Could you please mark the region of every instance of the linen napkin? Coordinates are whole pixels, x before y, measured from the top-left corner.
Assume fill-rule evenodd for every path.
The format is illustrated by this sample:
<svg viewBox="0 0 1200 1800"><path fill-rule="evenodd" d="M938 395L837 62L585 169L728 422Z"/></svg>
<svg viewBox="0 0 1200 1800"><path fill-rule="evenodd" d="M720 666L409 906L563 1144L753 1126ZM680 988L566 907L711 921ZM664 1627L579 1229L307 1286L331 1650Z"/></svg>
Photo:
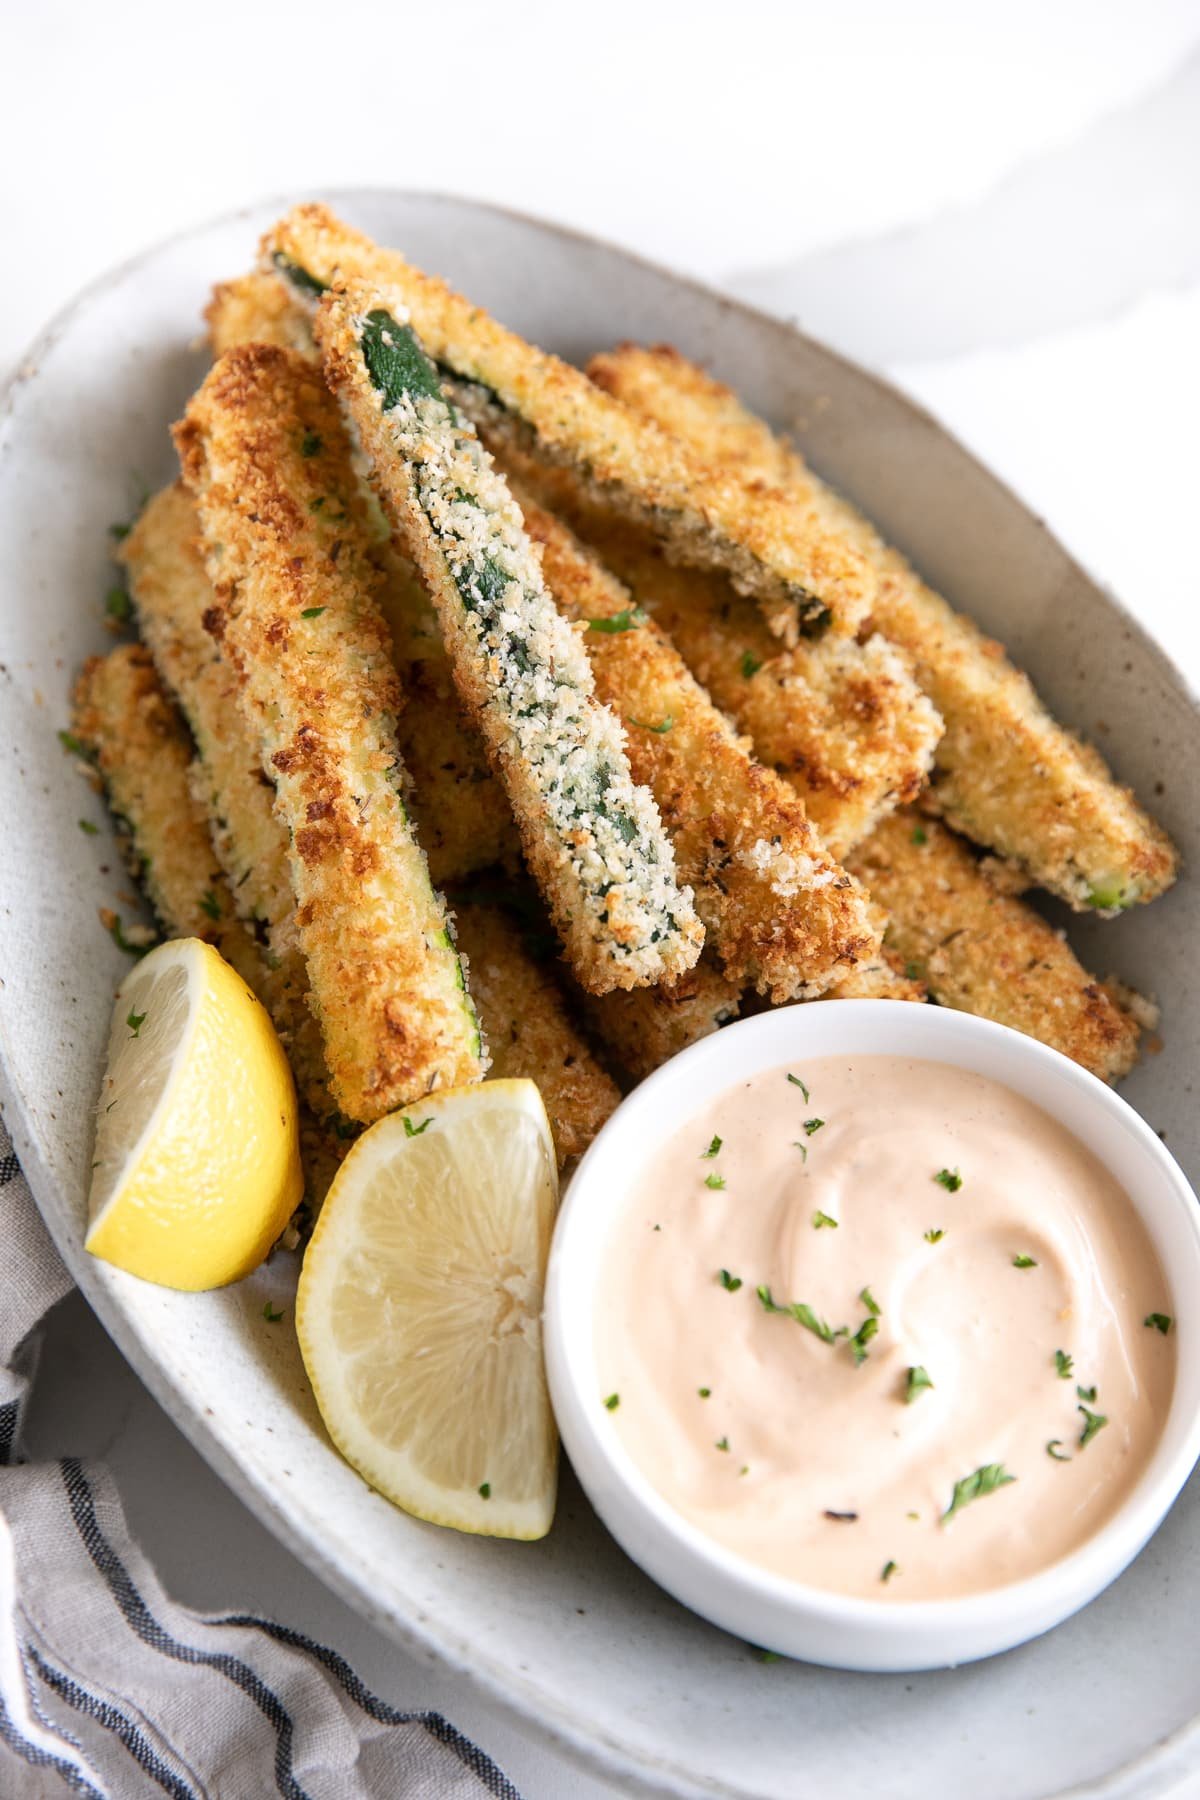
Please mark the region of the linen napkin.
<svg viewBox="0 0 1200 1800"><path fill-rule="evenodd" d="M53 1800L72 1791L91 1800L270 1800L482 1800L521 1800L516 1789L488 1756L436 1712L400 1712L371 1692L337 1652L282 1624L250 1615L204 1615L171 1602L129 1533L114 1484L102 1465L71 1459L37 1465L21 1460L22 1423L35 1392L39 1322L71 1286L0 1124L0 1538L0 1800Z"/></svg>

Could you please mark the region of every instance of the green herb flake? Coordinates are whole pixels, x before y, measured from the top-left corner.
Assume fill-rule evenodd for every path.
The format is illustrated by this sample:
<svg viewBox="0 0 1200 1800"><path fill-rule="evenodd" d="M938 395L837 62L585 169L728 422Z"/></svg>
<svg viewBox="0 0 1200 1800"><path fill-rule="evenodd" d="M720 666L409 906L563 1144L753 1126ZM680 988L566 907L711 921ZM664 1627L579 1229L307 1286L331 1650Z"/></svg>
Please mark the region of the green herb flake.
<svg viewBox="0 0 1200 1800"><path fill-rule="evenodd" d="M1037 1260L1026 1254L1022 1253L1013 1256L1012 1261L1012 1267L1019 1269L1025 1269L1034 1268L1038 1266Z"/></svg>
<svg viewBox="0 0 1200 1800"><path fill-rule="evenodd" d="M105 598L105 612L108 618L117 623L125 624L130 620L133 611L131 597L123 587L113 586L107 592Z"/></svg>
<svg viewBox="0 0 1200 1800"><path fill-rule="evenodd" d="M132 529L132 525L127 522L116 522L108 526L108 535L116 542L121 542L128 537Z"/></svg>
<svg viewBox="0 0 1200 1800"><path fill-rule="evenodd" d="M922 972L919 964L910 961L905 964L905 975L910 980L917 981L922 979Z"/></svg>
<svg viewBox="0 0 1200 1800"><path fill-rule="evenodd" d="M92 761L91 753L88 748L79 738L69 731L60 729L57 734L59 742L64 750L70 754L86 761Z"/></svg>
<svg viewBox="0 0 1200 1800"><path fill-rule="evenodd" d="M726 1186L726 1182L725 1177L714 1171L709 1173L705 1178L705 1186L714 1190L723 1190Z"/></svg>
<svg viewBox="0 0 1200 1800"><path fill-rule="evenodd" d="M130 1031L132 1037L136 1038L140 1036L140 1029L147 1016L144 1012L139 1014L131 1009L125 1021Z"/></svg>
<svg viewBox="0 0 1200 1800"><path fill-rule="evenodd" d="M97 835L99 831L99 827L91 821L81 818L78 822L78 828L87 835L92 836Z"/></svg>
<svg viewBox="0 0 1200 1800"><path fill-rule="evenodd" d="M1047 1453L1054 1461L1067 1461L1072 1460L1071 1456L1062 1449L1062 1440L1056 1438L1048 1441L1045 1447Z"/></svg>
<svg viewBox="0 0 1200 1800"><path fill-rule="evenodd" d="M1086 1388L1077 1384L1076 1392L1079 1400L1095 1404L1097 1398L1098 1391L1095 1385Z"/></svg>
<svg viewBox="0 0 1200 1800"><path fill-rule="evenodd" d="M792 1073L788 1072L786 1078L788 1082L799 1087L806 1102L810 1100L810 1093L808 1088L801 1078Z"/></svg>
<svg viewBox="0 0 1200 1800"><path fill-rule="evenodd" d="M922 847L928 843L928 835L925 829L922 825L918 824L913 829L911 835L911 840L912 844L918 847Z"/></svg>
<svg viewBox="0 0 1200 1800"><path fill-rule="evenodd" d="M210 889L204 892L199 901L200 908L210 920L217 921L221 918L222 910L221 902L217 894Z"/></svg>
<svg viewBox="0 0 1200 1800"><path fill-rule="evenodd" d="M408 1114L402 1114L404 1130L406 1139L414 1138L420 1135L432 1125L433 1121L432 1117L427 1118L419 1124L414 1124Z"/></svg>
<svg viewBox="0 0 1200 1800"><path fill-rule="evenodd" d="M952 1170L944 1168L940 1170L933 1176L933 1180L949 1192L954 1193L958 1192L963 1184L963 1180L957 1167Z"/></svg>
<svg viewBox="0 0 1200 1800"><path fill-rule="evenodd" d="M637 727L655 734L664 734L672 730L674 723L673 715L668 714L658 723L647 722L630 716L627 722Z"/></svg>
<svg viewBox="0 0 1200 1800"><path fill-rule="evenodd" d="M718 1155L724 1142L720 1136L714 1135L711 1139L707 1148L701 1155L701 1160L712 1159Z"/></svg>
<svg viewBox="0 0 1200 1800"><path fill-rule="evenodd" d="M747 649L742 655L740 662L740 670L743 678L750 679L757 673L762 666L762 661Z"/></svg>
<svg viewBox="0 0 1200 1800"><path fill-rule="evenodd" d="M708 1387L700 1387L697 1391L699 1397L706 1399L711 1397L712 1390Z"/></svg>
<svg viewBox="0 0 1200 1800"><path fill-rule="evenodd" d="M889 1559L883 1567L880 1577L881 1582L886 1584L890 1580L892 1576L898 1572L898 1564L893 1560Z"/></svg>
<svg viewBox="0 0 1200 1800"><path fill-rule="evenodd" d="M807 1146L802 1142L797 1140L792 1142L792 1147L796 1148L801 1152L802 1160L806 1162L808 1153Z"/></svg>
<svg viewBox="0 0 1200 1800"><path fill-rule="evenodd" d="M906 1404L912 1404L923 1390L934 1389L934 1384L927 1371L922 1365L910 1366L907 1371L904 1399Z"/></svg>
<svg viewBox="0 0 1200 1800"><path fill-rule="evenodd" d="M935 1244L941 1241L945 1235L944 1229L940 1228L932 1228L923 1234L925 1241L931 1244Z"/></svg>
<svg viewBox="0 0 1200 1800"><path fill-rule="evenodd" d="M479 1485L478 1491L479 1495L485 1500L491 1499L491 1484L486 1481Z"/></svg>
<svg viewBox="0 0 1200 1800"><path fill-rule="evenodd" d="M280 1322L284 1316L284 1309L276 1309L269 1299L264 1304L262 1316L266 1322L274 1324Z"/></svg>
<svg viewBox="0 0 1200 1800"><path fill-rule="evenodd" d="M647 616L641 608L636 607L624 609L606 617L587 621L587 631L609 635L622 633L636 628L645 622Z"/></svg>
<svg viewBox="0 0 1200 1800"><path fill-rule="evenodd" d="M750 1646L752 1653L761 1664L774 1664L782 1660L780 1653L773 1652L766 1649Z"/></svg>
<svg viewBox="0 0 1200 1800"><path fill-rule="evenodd" d="M878 1317L872 1315L867 1318L849 1340L855 1366L859 1367L868 1357L867 1345L877 1334L880 1328Z"/></svg>
<svg viewBox="0 0 1200 1800"><path fill-rule="evenodd" d="M1090 1442L1109 1422L1107 1416L1091 1411L1087 1406L1081 1405L1076 1409L1084 1415L1084 1424L1078 1441L1079 1449L1086 1447Z"/></svg>
<svg viewBox="0 0 1200 1800"><path fill-rule="evenodd" d="M742 1278L732 1275L728 1269L722 1268L719 1272L717 1278L721 1287L728 1292L736 1292L743 1286Z"/></svg>
<svg viewBox="0 0 1200 1800"><path fill-rule="evenodd" d="M319 455L323 447L322 440L319 434L311 430L306 430L303 435L300 446L301 457L307 460Z"/></svg>
<svg viewBox="0 0 1200 1800"><path fill-rule="evenodd" d="M311 620L319 617L328 609L323 605L302 609L300 617L305 620Z"/></svg>
<svg viewBox="0 0 1200 1800"><path fill-rule="evenodd" d="M812 1118L804 1121L803 1126L806 1136L810 1138L820 1129L824 1126L825 1120L818 1118Z"/></svg>
<svg viewBox="0 0 1200 1800"><path fill-rule="evenodd" d="M618 1393L614 1392L607 1397L604 1401L605 1408L611 1412L616 1410L619 1406L620 1402L620 1397Z"/></svg>
<svg viewBox="0 0 1200 1800"><path fill-rule="evenodd" d="M940 1522L944 1524L969 1503L993 1493L1003 1486L1013 1483L1017 1478L1008 1472L1001 1462L980 1466L970 1474L956 1482L949 1506L941 1516Z"/></svg>
<svg viewBox="0 0 1200 1800"><path fill-rule="evenodd" d="M868 1287L864 1286L859 1293L858 1298L871 1315L876 1317L880 1316L882 1310L872 1295Z"/></svg>
<svg viewBox="0 0 1200 1800"><path fill-rule="evenodd" d="M837 1229L839 1222L828 1214L818 1209L812 1214L812 1225L814 1229L821 1229L826 1228Z"/></svg>
<svg viewBox="0 0 1200 1800"><path fill-rule="evenodd" d="M1156 1329L1164 1336L1170 1332L1173 1321L1172 1317L1160 1312L1152 1312L1146 1316L1143 1322L1144 1327Z"/></svg>
<svg viewBox="0 0 1200 1800"><path fill-rule="evenodd" d="M1056 1349L1054 1354L1056 1371L1060 1379L1069 1379L1073 1371L1073 1358L1061 1349Z"/></svg>
<svg viewBox="0 0 1200 1800"><path fill-rule="evenodd" d="M847 1329L843 1327L835 1330L805 1302L794 1302L788 1305L780 1305L774 1301L770 1288L761 1284L756 1290L757 1297L767 1313L788 1315L826 1343L832 1344L841 1336L847 1335Z"/></svg>
<svg viewBox="0 0 1200 1800"><path fill-rule="evenodd" d="M727 1453L731 1447L727 1436L723 1436L721 1439L716 1441L715 1448L719 1451Z"/></svg>

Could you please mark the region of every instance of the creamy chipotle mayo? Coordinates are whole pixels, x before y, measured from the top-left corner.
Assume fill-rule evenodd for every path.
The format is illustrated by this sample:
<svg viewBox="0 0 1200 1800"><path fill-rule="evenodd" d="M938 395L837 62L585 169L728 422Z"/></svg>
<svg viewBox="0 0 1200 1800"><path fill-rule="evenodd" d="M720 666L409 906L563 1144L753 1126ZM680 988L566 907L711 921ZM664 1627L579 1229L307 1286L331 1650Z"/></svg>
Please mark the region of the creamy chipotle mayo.
<svg viewBox="0 0 1200 1800"><path fill-rule="evenodd" d="M1081 1544L1111 1515L1144 1468L1166 1419L1174 1380L1174 1329L1163 1271L1127 1195L1072 1134L1000 1083L942 1064L866 1055L813 1060L760 1073L712 1102L647 1161L619 1206L597 1281L598 1399L637 1465L674 1507L714 1540L776 1573L846 1594L907 1600L969 1594L1034 1574Z"/></svg>

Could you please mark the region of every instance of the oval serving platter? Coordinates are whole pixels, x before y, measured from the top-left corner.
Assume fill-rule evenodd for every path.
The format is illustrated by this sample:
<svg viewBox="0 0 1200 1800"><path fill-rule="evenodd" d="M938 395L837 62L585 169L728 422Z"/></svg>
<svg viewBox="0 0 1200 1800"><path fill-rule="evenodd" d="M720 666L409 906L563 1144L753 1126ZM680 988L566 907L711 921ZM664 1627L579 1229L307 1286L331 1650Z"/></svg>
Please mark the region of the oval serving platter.
<svg viewBox="0 0 1200 1800"><path fill-rule="evenodd" d="M915 1677L867 1677L759 1660L750 1648L695 1619L652 1586L606 1536L568 1475L551 1538L532 1546L465 1538L410 1519L373 1494L336 1454L321 1429L291 1333L262 1327L263 1300L286 1301L296 1270L284 1256L239 1288L193 1296L152 1288L84 1256L81 1246L94 1103L113 990L127 964L96 918L126 884L107 831L86 837L77 820L101 811L56 740L82 658L112 645L103 620L109 526L173 471L166 429L201 376L200 312L213 281L242 272L283 199L217 222L152 251L97 283L49 328L16 374L0 422L0 815L0 1093L21 1160L55 1241L93 1308L153 1393L246 1504L345 1599L395 1639L437 1654L546 1736L630 1792L767 1797L874 1792L905 1800L970 1787L977 1800L1168 1795L1200 1767L1196 1672L1200 1664L1200 1479L1194 1478L1162 1530L1129 1572L1093 1606L1048 1637L991 1662ZM1088 733L1105 721L1104 749L1194 859L1196 832L1184 777L1200 765L1200 712L1179 672L1018 501L922 411L884 384L778 322L604 244L486 205L426 195L365 191L323 195L353 222L449 278L529 337L577 361L621 338L673 342L730 381L777 424L793 430L817 468L856 500L934 583L1011 647L1061 717ZM1166 899L1114 922L1070 921L1085 960L1163 998L1165 1053L1144 1062L1122 1091L1165 1136L1193 1180L1200 1178L1200 1133L1189 1081L1200 1060L1200 896L1187 878Z"/></svg>

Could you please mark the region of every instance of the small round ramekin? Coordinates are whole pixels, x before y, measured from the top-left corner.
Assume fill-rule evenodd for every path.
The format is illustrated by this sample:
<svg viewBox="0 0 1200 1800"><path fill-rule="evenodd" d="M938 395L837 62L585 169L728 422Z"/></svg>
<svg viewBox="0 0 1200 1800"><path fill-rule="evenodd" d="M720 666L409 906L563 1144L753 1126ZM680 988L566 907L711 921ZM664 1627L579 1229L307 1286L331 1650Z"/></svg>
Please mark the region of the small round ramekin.
<svg viewBox="0 0 1200 1800"><path fill-rule="evenodd" d="M1162 1521L1200 1454L1200 1207L1183 1173L1148 1125L1112 1090L1060 1054L1008 1028L948 1009L890 1001L852 1000L786 1007L734 1024L690 1047L654 1073L623 1102L589 1149L567 1190L552 1244L545 1295L545 1345L551 1395L566 1451L596 1511L625 1551L658 1583L695 1612L764 1649L821 1664L860 1671L907 1672L951 1665L998 1653L1045 1632L1092 1600L1123 1571ZM616 1206L650 1155L709 1101L756 1072L820 1056L884 1054L952 1064L998 1081L1039 1106L1085 1143L1126 1189L1150 1236L1165 1274L1177 1361L1172 1402L1158 1444L1136 1484L1108 1521L1078 1548L1032 1577L958 1599L908 1602L847 1598L774 1575L717 1544L673 1509L632 1460L602 1407L595 1355L596 1279Z"/></svg>

